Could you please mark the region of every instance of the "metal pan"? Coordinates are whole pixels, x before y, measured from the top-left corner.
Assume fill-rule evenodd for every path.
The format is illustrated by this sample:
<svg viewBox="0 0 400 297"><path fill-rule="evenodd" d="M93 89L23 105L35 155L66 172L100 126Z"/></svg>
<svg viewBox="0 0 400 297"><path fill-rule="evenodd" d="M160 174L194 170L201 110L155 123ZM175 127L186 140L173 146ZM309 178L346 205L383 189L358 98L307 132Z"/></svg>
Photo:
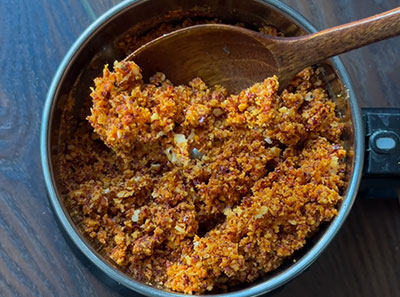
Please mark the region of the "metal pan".
<svg viewBox="0 0 400 297"><path fill-rule="evenodd" d="M100 74L104 64L123 59L125 54L117 45L122 36L128 33L141 36L162 22L175 22L188 17L198 18L207 17L211 18L216 17L227 23L243 22L251 28L266 24L272 24L289 37L317 31L307 20L294 10L278 1L272 0L202 0L148 0L123 2L107 12L97 20L78 38L61 63L51 84L44 107L41 131L41 154L43 171L50 201L63 229L80 251L106 275L124 287L149 296L183 296L183 294L164 291L137 281L122 273L118 268L99 253L98 248L81 233L67 211L63 201L56 169L57 155L64 145L69 134L74 133L75 124L87 115L90 102L88 88L92 83L93 78ZM255 282L232 288L231 292L217 295L222 296L254 296L269 292L281 286L305 270L326 248L340 228L348 214L356 196L362 174L364 155L364 127L361 113L346 70L338 58L334 58L322 64L324 78L332 98L337 98L338 110L346 126L343 138L345 146L349 153L347 160L347 187L337 217L328 224L321 226L320 230L309 239L307 245L293 256L296 261L285 262L281 267ZM67 111L71 119L68 126L63 125L61 120ZM66 111L66 107L72 99L74 108Z"/></svg>

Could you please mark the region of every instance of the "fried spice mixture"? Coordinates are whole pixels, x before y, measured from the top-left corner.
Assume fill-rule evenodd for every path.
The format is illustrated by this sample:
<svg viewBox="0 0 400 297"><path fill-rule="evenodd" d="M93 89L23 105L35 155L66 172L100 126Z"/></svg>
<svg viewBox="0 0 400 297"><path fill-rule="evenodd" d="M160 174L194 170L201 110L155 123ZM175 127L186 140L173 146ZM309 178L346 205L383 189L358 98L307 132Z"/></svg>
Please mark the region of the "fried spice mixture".
<svg viewBox="0 0 400 297"><path fill-rule="evenodd" d="M235 95L229 95L223 87L210 88L198 77L185 86L174 86L161 74L156 74L147 85L142 80L139 67L132 62L115 63L113 73L106 66L102 77L97 78L92 93L93 105L91 114L88 118L95 132L89 131L83 126L68 146L66 152L60 160L68 205L73 215L81 220L83 230L102 245L104 253L135 279L180 292L199 293L243 282L250 282L279 266L283 260L304 245L307 237L323 222L331 220L337 213L336 207L341 200L340 192L343 185L345 152L339 143L342 125L335 113L335 104L330 101L310 67L299 73L291 86L293 92L284 91L279 97L277 77L271 77ZM103 142L113 150L105 149Z"/></svg>
<svg viewBox="0 0 400 297"><path fill-rule="evenodd" d="M191 294L226 289L236 284L252 281L281 265L282 261L304 246L306 239L324 222L329 221L336 215L344 184L345 160L346 153L340 143L343 125L335 113L335 104L329 99L321 81L310 67L299 73L288 88L278 95L278 77L268 78L235 95L231 95L221 86L208 87L199 77L184 86L175 86L161 73L154 75L147 84L142 80L140 68L134 62L116 62L111 72L106 65L102 77L97 78L91 94L93 105L88 120L91 126L82 121L58 160L65 204L74 220L85 234L100 246L102 253L133 278L162 288Z"/></svg>

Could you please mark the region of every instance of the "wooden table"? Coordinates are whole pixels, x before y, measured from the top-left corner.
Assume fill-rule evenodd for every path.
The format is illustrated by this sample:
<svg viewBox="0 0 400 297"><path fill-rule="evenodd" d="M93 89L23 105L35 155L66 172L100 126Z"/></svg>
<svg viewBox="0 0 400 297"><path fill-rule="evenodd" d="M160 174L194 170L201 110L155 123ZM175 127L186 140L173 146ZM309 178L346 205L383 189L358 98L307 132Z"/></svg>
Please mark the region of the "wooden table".
<svg viewBox="0 0 400 297"><path fill-rule="evenodd" d="M78 258L60 231L48 201L40 164L39 149L39 134L42 108L51 79L64 54L78 36L95 18L120 1L116 0L64 0L60 1L40 0L0 0L0 7L0 221L0 296L135 296L100 277L87 260ZM358 197L350 216L331 245L311 268L274 295L279 297L288 296L400 296L400 204L395 200L368 200ZM375 107L400 107L400 37L344 54L342 58L352 78L356 93L362 106ZM368 16L398 6L400 0L284 0L288 4L298 10L320 29Z"/></svg>

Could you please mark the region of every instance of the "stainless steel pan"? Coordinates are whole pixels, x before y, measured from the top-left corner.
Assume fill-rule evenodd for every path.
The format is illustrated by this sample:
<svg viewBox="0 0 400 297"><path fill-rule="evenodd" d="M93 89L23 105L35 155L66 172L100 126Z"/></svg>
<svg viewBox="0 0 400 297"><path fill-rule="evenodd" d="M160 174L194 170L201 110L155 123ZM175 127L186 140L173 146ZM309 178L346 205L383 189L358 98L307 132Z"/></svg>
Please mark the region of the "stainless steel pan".
<svg viewBox="0 0 400 297"><path fill-rule="evenodd" d="M263 24L272 24L288 36L294 36L316 31L314 27L297 12L278 1L270 0L205 0L201 1L191 0L144 0L140 1L126 1L114 7L97 20L78 38L61 63L50 87L44 109L41 136L41 152L43 171L51 203L62 227L79 250L106 275L123 286L149 296L179 296L183 295L158 289L136 281L123 273L99 253L95 245L88 240L78 229L69 215L63 203L55 165L57 161L57 153L61 149L70 133L74 133L75 124L87 114L90 101L88 94L88 88L92 83L93 78L100 74L104 64L123 59L125 54L116 45L118 41L128 30L135 35L142 35L162 22L172 22L189 17L197 18L208 17L216 17L228 23L243 22L251 28L255 28ZM281 286L305 270L322 252L326 248L340 228L349 212L357 193L362 173L364 156L364 127L361 113L346 70L338 57L321 64L324 70L323 75L332 97L337 99L338 111L346 125L343 137L345 148L350 152L347 161L347 185L343 201L339 208L339 215L328 224L321 226L320 230L309 239L307 245L293 256L296 261L286 262L278 269L255 282L232 288L228 296L254 296L271 291ZM74 109L70 112L71 120L68 126L61 126L61 118L69 100L74 100ZM375 115L374 111L370 109L370 114Z"/></svg>

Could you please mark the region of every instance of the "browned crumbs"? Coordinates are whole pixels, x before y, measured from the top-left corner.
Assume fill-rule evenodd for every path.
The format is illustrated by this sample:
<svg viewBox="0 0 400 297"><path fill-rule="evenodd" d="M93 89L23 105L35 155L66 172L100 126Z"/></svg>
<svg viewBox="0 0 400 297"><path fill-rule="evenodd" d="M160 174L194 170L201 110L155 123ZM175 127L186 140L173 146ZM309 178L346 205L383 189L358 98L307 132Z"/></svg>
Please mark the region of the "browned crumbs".
<svg viewBox="0 0 400 297"><path fill-rule="evenodd" d="M142 80L140 68L133 62L116 62L112 73L106 66L102 77L97 78L91 95L93 104L89 121L95 133L82 128L61 158L62 175L69 209L74 216L80 218L83 230L102 245L104 253L133 278L156 286L190 294L225 288L234 284L252 281L279 266L285 258L304 246L306 239L323 222L329 221L336 215L343 185L346 152L339 143L343 126L335 112L335 105L328 97L312 69L308 68L298 74L288 90L278 95L278 77L270 77L233 96L220 86L209 87L198 77L185 86L174 86L159 72L146 85ZM105 149L96 135L111 149Z"/></svg>

